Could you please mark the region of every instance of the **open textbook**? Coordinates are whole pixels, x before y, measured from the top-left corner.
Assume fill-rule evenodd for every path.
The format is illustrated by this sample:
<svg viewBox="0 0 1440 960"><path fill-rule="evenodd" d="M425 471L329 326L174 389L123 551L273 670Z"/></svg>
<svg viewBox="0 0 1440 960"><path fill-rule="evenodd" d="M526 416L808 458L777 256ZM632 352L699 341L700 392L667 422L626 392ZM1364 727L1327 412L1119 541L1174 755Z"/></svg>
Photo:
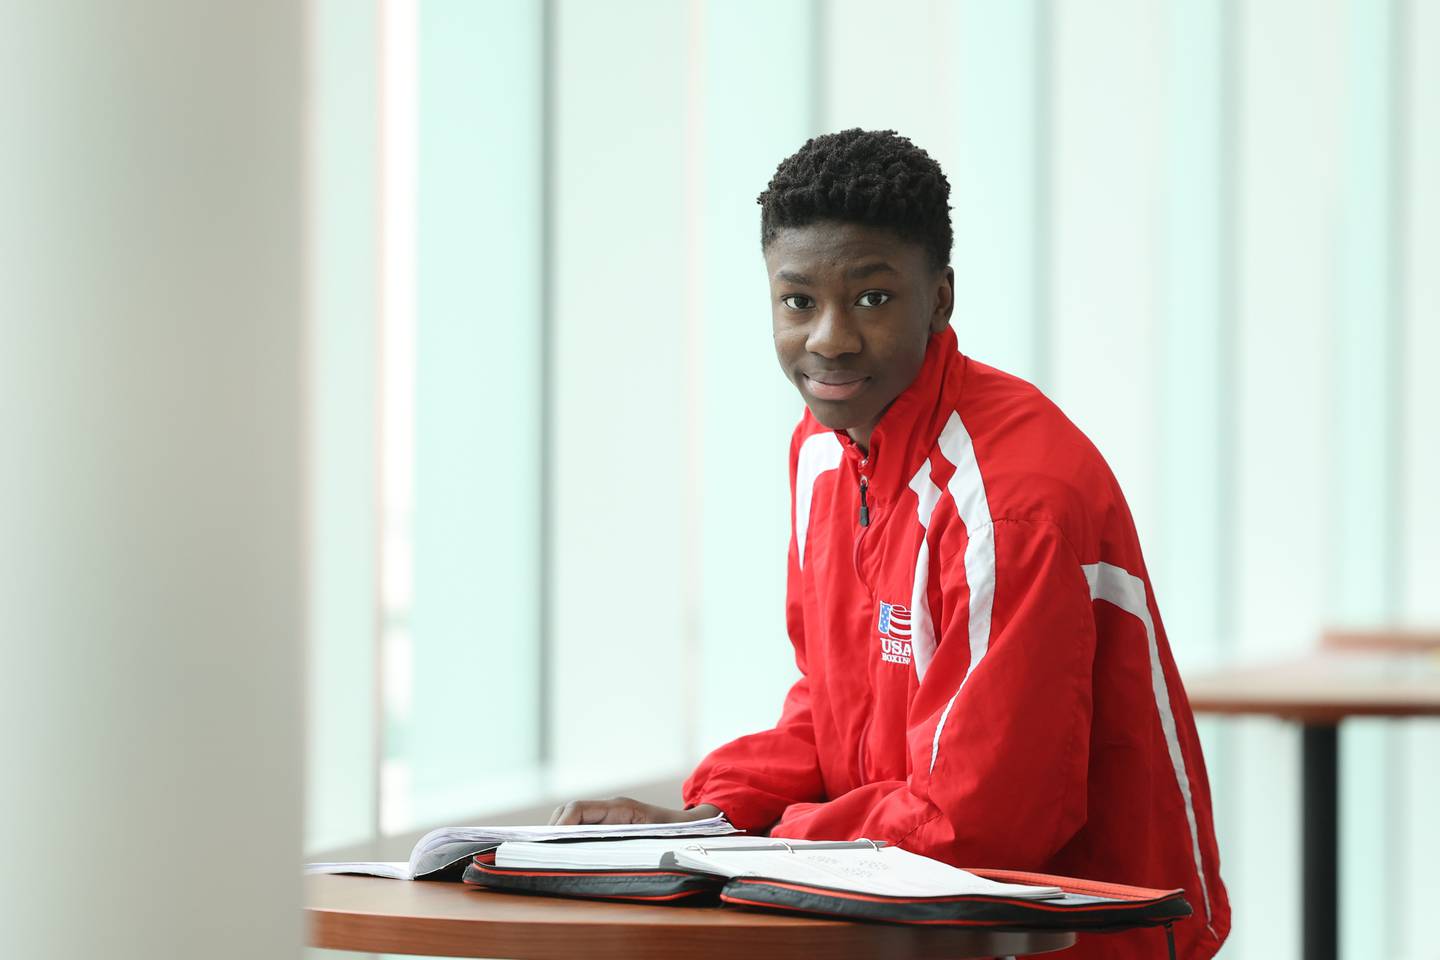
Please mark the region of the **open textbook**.
<svg viewBox="0 0 1440 960"><path fill-rule="evenodd" d="M904 898L978 896L1036 899L1058 898L1064 894L1059 886L999 882L897 847L862 842L804 845L795 841L759 843L753 837L748 841L725 846L712 842L686 841L661 859L661 865L733 878L758 878L876 896Z"/></svg>
<svg viewBox="0 0 1440 960"><path fill-rule="evenodd" d="M700 820L678 823L601 824L513 826L446 827L431 830L416 843L408 861L382 862L328 862L306 864L305 873L338 874L359 874L406 880L435 878L453 872L458 876L464 864L477 854L493 850L505 842L673 837L691 840L700 837L713 837L737 832L721 815Z"/></svg>

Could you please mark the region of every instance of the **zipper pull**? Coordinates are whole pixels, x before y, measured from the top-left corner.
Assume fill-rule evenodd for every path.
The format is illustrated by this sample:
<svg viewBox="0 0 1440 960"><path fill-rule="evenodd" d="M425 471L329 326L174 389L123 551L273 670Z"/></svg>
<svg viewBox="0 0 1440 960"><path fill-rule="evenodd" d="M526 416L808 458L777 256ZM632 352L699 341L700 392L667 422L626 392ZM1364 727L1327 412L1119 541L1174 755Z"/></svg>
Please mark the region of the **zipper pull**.
<svg viewBox="0 0 1440 960"><path fill-rule="evenodd" d="M867 481L863 474L860 478L860 497L859 522L862 527L868 527L869 523L869 510L866 499Z"/></svg>

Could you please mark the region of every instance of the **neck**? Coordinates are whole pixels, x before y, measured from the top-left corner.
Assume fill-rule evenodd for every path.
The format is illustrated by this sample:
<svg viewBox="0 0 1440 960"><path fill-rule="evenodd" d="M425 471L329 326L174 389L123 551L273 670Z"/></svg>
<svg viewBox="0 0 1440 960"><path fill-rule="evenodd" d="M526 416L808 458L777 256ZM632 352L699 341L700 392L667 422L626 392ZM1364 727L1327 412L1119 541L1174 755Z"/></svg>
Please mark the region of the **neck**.
<svg viewBox="0 0 1440 960"><path fill-rule="evenodd" d="M847 429L847 433L863 453L868 455L871 436L873 429L873 425L866 425L866 426Z"/></svg>

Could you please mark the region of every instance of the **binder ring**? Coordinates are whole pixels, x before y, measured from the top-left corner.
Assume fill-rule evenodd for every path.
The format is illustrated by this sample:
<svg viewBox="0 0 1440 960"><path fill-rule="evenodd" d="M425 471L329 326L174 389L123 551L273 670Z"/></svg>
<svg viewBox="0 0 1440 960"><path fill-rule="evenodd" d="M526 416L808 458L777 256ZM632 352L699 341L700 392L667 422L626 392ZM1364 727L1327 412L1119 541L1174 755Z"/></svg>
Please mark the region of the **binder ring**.
<svg viewBox="0 0 1440 960"><path fill-rule="evenodd" d="M777 840L776 842L780 843L786 850L788 852L792 854L796 852L791 845L784 840Z"/></svg>
<svg viewBox="0 0 1440 960"><path fill-rule="evenodd" d="M876 852L879 852L881 848L879 844L874 841L874 840L866 838L861 838L862 842L869 843Z"/></svg>

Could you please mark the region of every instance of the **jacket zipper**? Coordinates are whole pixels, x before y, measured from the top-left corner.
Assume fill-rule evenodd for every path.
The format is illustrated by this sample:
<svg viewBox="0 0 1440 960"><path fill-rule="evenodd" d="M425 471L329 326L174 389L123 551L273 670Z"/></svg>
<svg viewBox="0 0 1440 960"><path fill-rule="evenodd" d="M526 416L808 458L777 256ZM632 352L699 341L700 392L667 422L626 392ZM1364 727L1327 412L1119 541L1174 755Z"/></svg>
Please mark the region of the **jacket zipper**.
<svg viewBox="0 0 1440 960"><path fill-rule="evenodd" d="M870 525L870 513L867 498L868 478L863 471L868 464L868 456L861 459L859 466L859 522L861 530L856 539L853 558L857 577L861 577L859 555L860 545ZM873 702L861 729L857 744L857 779L862 786L865 782L864 765L866 738L873 716Z"/></svg>
<svg viewBox="0 0 1440 960"><path fill-rule="evenodd" d="M860 534L856 537L852 554L852 563L856 572L857 578L864 582L860 567L859 554L861 543L870 525L870 512L867 499L868 477L863 473L863 469L868 465L868 456L860 461L859 484L860 507L859 514Z"/></svg>

